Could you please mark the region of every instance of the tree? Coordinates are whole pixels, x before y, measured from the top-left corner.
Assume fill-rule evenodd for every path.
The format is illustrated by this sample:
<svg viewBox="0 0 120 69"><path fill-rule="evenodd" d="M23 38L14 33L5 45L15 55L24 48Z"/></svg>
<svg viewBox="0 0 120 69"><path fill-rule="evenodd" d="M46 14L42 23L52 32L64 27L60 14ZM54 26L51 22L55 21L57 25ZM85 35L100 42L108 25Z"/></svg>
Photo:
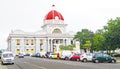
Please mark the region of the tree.
<svg viewBox="0 0 120 69"><path fill-rule="evenodd" d="M120 17L117 17L117 18L113 20L114 19L111 19L108 21L107 26L104 27L105 32L104 35L106 39L106 42L108 43L106 43L108 47L109 50L115 50L116 48L120 48Z"/></svg>
<svg viewBox="0 0 120 69"><path fill-rule="evenodd" d="M85 44L83 44L83 47L86 51L86 49L90 51L91 47L91 43L88 39L88 42L87 40Z"/></svg>
<svg viewBox="0 0 120 69"><path fill-rule="evenodd" d="M103 50L104 48L105 37L101 34L100 33L96 33L95 35L94 33L93 42L94 50L98 51L99 50Z"/></svg>
<svg viewBox="0 0 120 69"><path fill-rule="evenodd" d="M77 33L74 37L74 39L78 39L79 40L81 45L80 44L81 47L79 48L83 49L87 49L83 46L86 46L83 44L86 44L86 41L90 41L91 45L92 43L92 38L94 33L90 31L87 29L82 29L82 31L81 32L77 32Z"/></svg>

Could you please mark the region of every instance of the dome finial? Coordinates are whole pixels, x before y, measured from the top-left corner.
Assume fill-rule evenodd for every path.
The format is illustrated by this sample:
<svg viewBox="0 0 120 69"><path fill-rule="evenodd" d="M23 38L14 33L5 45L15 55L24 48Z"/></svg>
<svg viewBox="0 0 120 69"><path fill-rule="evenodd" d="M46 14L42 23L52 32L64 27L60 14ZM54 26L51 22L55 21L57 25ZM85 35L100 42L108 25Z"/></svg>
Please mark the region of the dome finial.
<svg viewBox="0 0 120 69"><path fill-rule="evenodd" d="M53 7L55 7L54 3L52 6Z"/></svg>

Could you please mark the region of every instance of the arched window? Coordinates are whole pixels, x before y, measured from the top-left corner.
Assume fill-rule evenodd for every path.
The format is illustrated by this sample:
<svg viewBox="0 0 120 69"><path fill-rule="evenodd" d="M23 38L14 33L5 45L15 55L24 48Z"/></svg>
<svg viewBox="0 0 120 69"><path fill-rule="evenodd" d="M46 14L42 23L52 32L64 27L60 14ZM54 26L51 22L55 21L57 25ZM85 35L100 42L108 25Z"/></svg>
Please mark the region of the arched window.
<svg viewBox="0 0 120 69"><path fill-rule="evenodd" d="M55 29L51 32L54 33L58 33L62 34L61 30L57 28L58 29Z"/></svg>

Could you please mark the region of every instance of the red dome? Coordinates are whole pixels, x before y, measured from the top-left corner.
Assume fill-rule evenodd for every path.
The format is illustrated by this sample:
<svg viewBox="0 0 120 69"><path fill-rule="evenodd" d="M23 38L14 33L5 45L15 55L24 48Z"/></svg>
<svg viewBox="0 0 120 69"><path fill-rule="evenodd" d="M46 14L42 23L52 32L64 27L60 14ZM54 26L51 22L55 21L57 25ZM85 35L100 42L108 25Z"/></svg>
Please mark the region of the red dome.
<svg viewBox="0 0 120 69"><path fill-rule="evenodd" d="M57 18L56 17L60 20L64 20L63 16L60 14L62 13L60 13L55 10L51 10L45 17L45 20L49 20Z"/></svg>

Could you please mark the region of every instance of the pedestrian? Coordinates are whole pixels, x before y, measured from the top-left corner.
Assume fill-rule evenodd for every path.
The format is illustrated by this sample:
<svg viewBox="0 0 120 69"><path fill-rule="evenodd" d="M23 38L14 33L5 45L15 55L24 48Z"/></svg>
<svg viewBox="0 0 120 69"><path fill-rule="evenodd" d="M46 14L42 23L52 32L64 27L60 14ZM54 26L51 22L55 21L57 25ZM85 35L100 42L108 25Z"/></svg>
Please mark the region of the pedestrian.
<svg viewBox="0 0 120 69"><path fill-rule="evenodd" d="M57 53L57 57L59 60L59 53Z"/></svg>

